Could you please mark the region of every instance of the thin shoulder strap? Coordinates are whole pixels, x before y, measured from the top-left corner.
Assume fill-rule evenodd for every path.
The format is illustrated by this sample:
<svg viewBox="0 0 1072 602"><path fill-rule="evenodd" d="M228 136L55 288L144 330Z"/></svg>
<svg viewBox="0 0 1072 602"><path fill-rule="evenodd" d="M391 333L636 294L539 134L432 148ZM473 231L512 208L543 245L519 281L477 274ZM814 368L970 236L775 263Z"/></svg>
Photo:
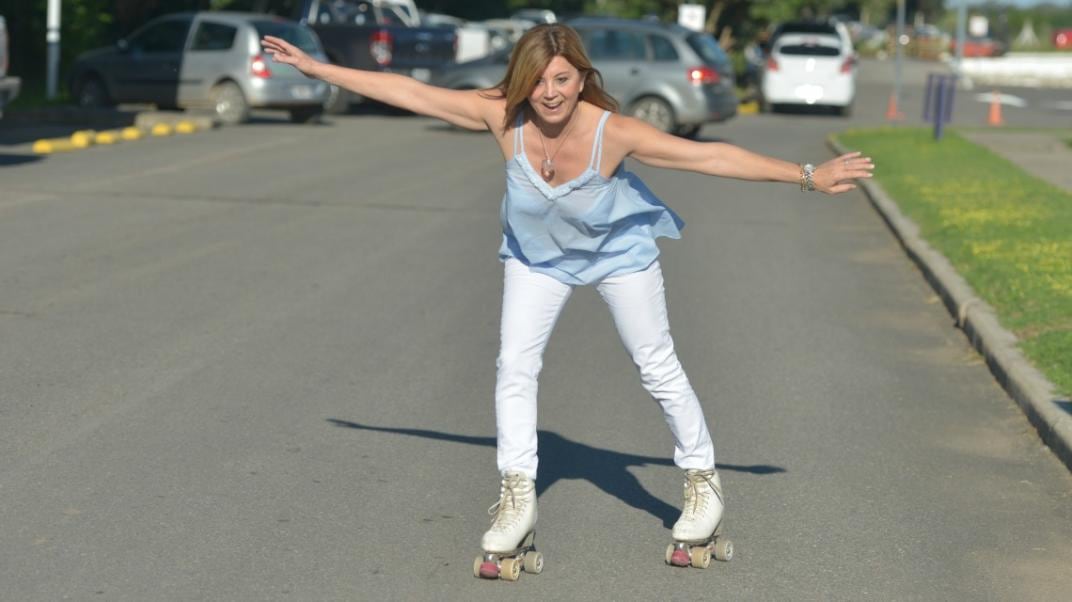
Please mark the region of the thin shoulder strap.
<svg viewBox="0 0 1072 602"><path fill-rule="evenodd" d="M524 147L523 128L524 123L523 120L523 113L520 112L515 123L514 138L514 145L513 152L515 157L520 155L523 151Z"/></svg>
<svg viewBox="0 0 1072 602"><path fill-rule="evenodd" d="M594 137L592 155L589 167L591 169L593 168L598 170L601 164L602 157L603 139L604 125L612 113L609 111L605 111L601 117Z"/></svg>

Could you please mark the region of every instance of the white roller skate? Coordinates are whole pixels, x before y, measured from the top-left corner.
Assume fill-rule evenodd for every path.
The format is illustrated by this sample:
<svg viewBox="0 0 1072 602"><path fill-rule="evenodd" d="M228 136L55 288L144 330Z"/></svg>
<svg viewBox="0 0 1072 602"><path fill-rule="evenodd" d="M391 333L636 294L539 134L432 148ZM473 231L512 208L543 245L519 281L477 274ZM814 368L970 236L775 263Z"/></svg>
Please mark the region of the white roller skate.
<svg viewBox="0 0 1072 602"><path fill-rule="evenodd" d="M493 516L491 528L483 535L481 547L485 552L474 560L474 577L492 579L500 578L507 581L517 581L522 571L537 574L543 571L543 555L535 550L534 539L534 527L537 517L535 483L520 472L506 472L502 479L499 499L487 512Z"/></svg>
<svg viewBox="0 0 1072 602"><path fill-rule="evenodd" d="M721 561L730 561L733 556L733 543L721 535L721 522L724 506L719 475L713 470L701 470L691 469L686 471L684 486L684 508L681 516L672 529L673 543L669 544L665 553L665 562L672 566L706 568L710 565L712 557Z"/></svg>

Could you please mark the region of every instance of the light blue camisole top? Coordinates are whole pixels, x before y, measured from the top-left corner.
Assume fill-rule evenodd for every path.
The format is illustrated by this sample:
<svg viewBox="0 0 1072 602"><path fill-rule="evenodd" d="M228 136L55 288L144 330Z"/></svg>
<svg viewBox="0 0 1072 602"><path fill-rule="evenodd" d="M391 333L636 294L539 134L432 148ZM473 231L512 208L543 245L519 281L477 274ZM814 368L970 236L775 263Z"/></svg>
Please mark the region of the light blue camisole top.
<svg viewBox="0 0 1072 602"><path fill-rule="evenodd" d="M576 178L553 188L536 172L525 153L521 117L516 123L514 137L514 157L506 165L506 189L501 208L503 240L499 253L500 261L515 258L536 271L571 285L591 284L608 277L641 271L650 266L659 255L655 237L680 238L684 222L647 188L639 178L619 165L609 179L599 173L602 155L603 131L610 112L606 110L599 121L588 168Z"/></svg>

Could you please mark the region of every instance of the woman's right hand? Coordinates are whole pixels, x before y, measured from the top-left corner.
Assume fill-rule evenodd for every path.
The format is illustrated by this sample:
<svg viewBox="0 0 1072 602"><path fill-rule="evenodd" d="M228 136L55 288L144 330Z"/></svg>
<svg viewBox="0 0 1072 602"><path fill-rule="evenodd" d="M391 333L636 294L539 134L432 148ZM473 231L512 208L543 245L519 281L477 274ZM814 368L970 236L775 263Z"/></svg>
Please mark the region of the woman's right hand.
<svg viewBox="0 0 1072 602"><path fill-rule="evenodd" d="M293 66L307 76L311 76L311 71L319 62L310 57L300 49L281 38L265 35L261 42L265 51L272 56L274 61L280 63L288 64Z"/></svg>

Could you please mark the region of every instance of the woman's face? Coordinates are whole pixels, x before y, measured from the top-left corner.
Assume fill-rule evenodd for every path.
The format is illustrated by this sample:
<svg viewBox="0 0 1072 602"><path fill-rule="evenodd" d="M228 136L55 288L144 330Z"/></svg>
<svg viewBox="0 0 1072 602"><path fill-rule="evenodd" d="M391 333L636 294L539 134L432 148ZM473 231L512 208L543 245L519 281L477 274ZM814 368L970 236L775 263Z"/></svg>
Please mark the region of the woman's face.
<svg viewBox="0 0 1072 602"><path fill-rule="evenodd" d="M547 66L529 97L530 104L541 120L550 125L563 124L569 117L578 103L583 86L583 78L578 69L562 56L554 56Z"/></svg>

